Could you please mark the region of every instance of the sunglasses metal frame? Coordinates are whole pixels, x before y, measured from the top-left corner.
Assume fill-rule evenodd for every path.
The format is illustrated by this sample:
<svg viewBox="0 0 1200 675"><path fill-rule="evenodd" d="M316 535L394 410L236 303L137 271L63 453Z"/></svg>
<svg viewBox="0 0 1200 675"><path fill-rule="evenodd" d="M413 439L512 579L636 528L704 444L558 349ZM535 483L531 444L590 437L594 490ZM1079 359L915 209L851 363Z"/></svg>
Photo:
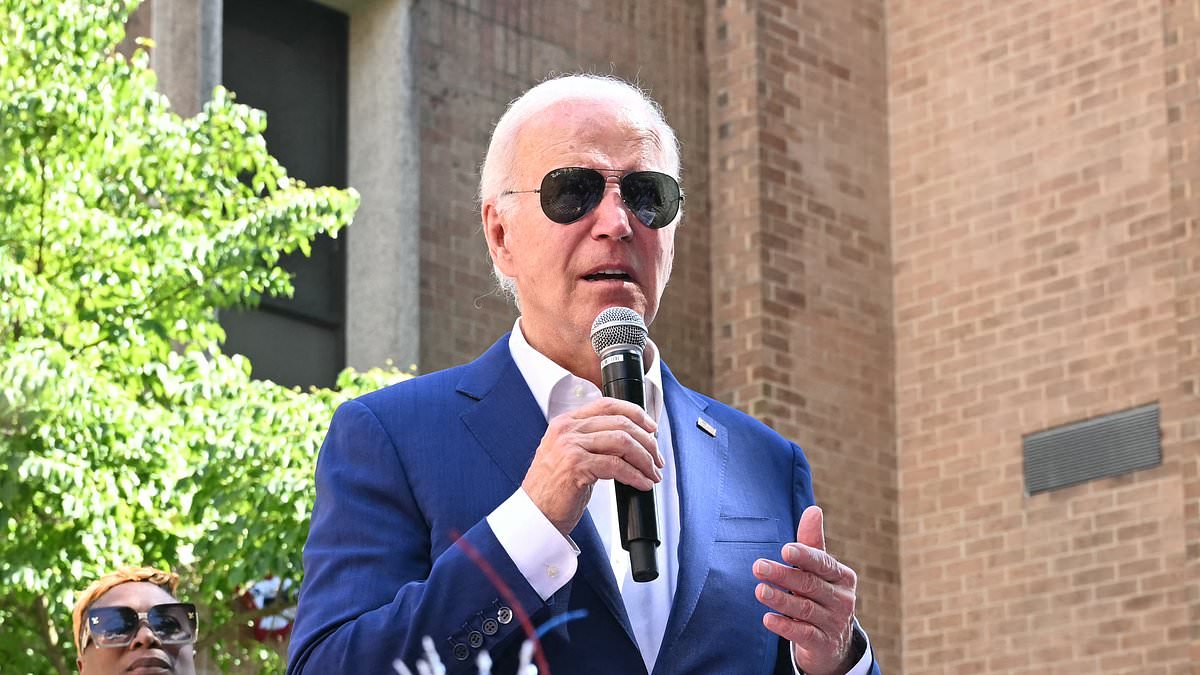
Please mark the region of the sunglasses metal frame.
<svg viewBox="0 0 1200 675"><path fill-rule="evenodd" d="M161 603L153 606L144 612L138 612L127 606L113 606L93 608L89 608L85 616L81 633L80 643L86 647L89 643L95 644L98 648L123 648L129 646L133 641L144 622L161 644L170 645L191 644L195 642L198 636L199 628L198 614L194 603L174 603ZM96 639L91 627L94 622L93 613L109 609L126 610L137 615L137 621L132 630L123 642L102 644ZM190 620L189 624L191 629L189 638L185 640L169 640L164 638L149 620L150 613L164 607L182 607L188 612Z"/></svg>
<svg viewBox="0 0 1200 675"><path fill-rule="evenodd" d="M500 196L516 194L542 194L545 188L545 183L555 175L565 171L581 171L590 172L601 176L604 180L605 190L610 178L618 178L618 189L624 203L635 215L636 219L649 229L660 229L667 226L677 218L680 207L685 199L685 193L675 177L664 172L649 170L625 171L617 169L599 169L588 167L569 166L552 169L543 177L540 187L536 189L524 190L505 190L501 192ZM641 219L629 202L624 191L624 182L627 178L639 174L647 174L666 177L675 185L678 195L671 218L661 225L655 227ZM541 204L544 213L551 221L566 225L576 222L595 209L599 201L573 219L565 222L557 220L545 210L544 200Z"/></svg>

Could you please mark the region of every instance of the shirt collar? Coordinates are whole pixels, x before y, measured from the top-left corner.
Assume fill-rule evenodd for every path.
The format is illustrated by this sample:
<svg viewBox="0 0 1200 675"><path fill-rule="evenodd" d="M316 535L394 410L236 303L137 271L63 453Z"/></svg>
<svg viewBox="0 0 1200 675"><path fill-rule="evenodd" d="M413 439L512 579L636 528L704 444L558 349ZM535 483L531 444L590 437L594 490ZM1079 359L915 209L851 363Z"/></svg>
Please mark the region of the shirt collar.
<svg viewBox="0 0 1200 675"><path fill-rule="evenodd" d="M538 351L529 344L521 329L520 318L515 321L509 341L510 354L532 393L544 417L549 418L551 396L556 386L564 380L573 380L596 388L592 383L577 377ZM661 363L657 346L648 340L652 357L646 368L645 380L646 388L646 402L652 418L658 419L663 406Z"/></svg>

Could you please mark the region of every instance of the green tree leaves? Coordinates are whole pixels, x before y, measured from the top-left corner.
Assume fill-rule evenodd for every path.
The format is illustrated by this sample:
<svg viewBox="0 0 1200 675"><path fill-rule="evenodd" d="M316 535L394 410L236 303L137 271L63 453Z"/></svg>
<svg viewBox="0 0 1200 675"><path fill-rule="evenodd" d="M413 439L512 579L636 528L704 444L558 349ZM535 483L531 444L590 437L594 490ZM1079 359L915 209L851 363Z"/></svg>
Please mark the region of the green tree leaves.
<svg viewBox="0 0 1200 675"><path fill-rule="evenodd" d="M289 389L250 379L246 359L222 354L217 309L255 304L265 294L291 294L291 282L277 261L323 232L335 234L350 221L359 199L352 190L306 187L269 156L262 135L266 115L237 103L233 94L218 88L200 115L183 120L157 91L144 49L128 60L115 52L130 6L121 0L0 0L0 660L6 672L55 672L71 661L70 610L74 591L121 563L145 563L181 570L183 594L203 607L208 647L216 636L235 636L232 594L237 586L271 573L300 581L300 552L307 529L315 454L333 409L343 398L401 377L397 372L344 373L338 391ZM265 658L268 650L242 648L227 638L218 648L222 664Z"/></svg>

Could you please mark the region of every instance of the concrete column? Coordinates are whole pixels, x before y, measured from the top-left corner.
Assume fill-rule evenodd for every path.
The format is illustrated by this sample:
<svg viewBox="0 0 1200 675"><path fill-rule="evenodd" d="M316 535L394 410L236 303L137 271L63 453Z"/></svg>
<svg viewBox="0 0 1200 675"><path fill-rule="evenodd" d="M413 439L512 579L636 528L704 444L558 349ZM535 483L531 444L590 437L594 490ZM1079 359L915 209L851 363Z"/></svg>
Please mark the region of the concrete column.
<svg viewBox="0 0 1200 675"><path fill-rule="evenodd" d="M151 65L158 77L159 90L167 96L174 110L184 116L194 116L211 96L212 88L219 83L221 74L221 37L223 0L147 0L134 13L127 28L128 35L123 51L132 52L132 39L138 35L151 37L157 45L150 51Z"/></svg>
<svg viewBox="0 0 1200 675"><path fill-rule="evenodd" d="M412 51L412 0L381 0L351 4L350 11L348 182L362 194L362 203L347 236L346 364L360 369L379 365L390 359L401 369L417 362L419 351L419 271L420 267L419 174L419 130Z"/></svg>
<svg viewBox="0 0 1200 675"><path fill-rule="evenodd" d="M184 116L195 115L210 97L213 88L221 81L223 0L145 0L132 14L126 26L126 37L118 50L127 55L132 54L136 37L150 37L157 45L150 50L151 64L158 78L158 89L168 97L174 110Z"/></svg>
<svg viewBox="0 0 1200 675"><path fill-rule="evenodd" d="M212 90L221 83L223 55L223 0L199 0L200 40L198 53L197 90L199 105L201 106L211 98Z"/></svg>

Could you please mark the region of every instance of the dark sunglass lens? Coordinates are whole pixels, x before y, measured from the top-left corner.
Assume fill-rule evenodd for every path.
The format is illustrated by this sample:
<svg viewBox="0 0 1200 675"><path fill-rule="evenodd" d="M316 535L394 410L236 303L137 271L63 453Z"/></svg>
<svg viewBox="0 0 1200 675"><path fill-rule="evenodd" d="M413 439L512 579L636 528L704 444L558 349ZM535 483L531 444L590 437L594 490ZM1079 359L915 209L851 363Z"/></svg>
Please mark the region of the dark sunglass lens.
<svg viewBox="0 0 1200 675"><path fill-rule="evenodd" d="M621 192L623 200L639 221L649 228L656 229L664 227L673 221L678 212L680 197L679 183L671 176L657 172L646 171L630 173L621 180Z"/></svg>
<svg viewBox="0 0 1200 675"><path fill-rule="evenodd" d="M550 220L562 224L570 223L580 219L595 207L603 196L606 181L603 175L593 169L579 168L566 168L553 170L545 176L541 184L540 193L542 210Z"/></svg>
<svg viewBox="0 0 1200 675"><path fill-rule="evenodd" d="M193 605L185 603L159 605L151 608L148 614L148 622L152 630L164 644L178 644L191 642L195 638L196 618L196 612Z"/></svg>
<svg viewBox="0 0 1200 675"><path fill-rule="evenodd" d="M138 616L132 609L125 607L105 607L90 609L87 618L89 632L97 645L103 646L127 644L137 629L138 623Z"/></svg>

